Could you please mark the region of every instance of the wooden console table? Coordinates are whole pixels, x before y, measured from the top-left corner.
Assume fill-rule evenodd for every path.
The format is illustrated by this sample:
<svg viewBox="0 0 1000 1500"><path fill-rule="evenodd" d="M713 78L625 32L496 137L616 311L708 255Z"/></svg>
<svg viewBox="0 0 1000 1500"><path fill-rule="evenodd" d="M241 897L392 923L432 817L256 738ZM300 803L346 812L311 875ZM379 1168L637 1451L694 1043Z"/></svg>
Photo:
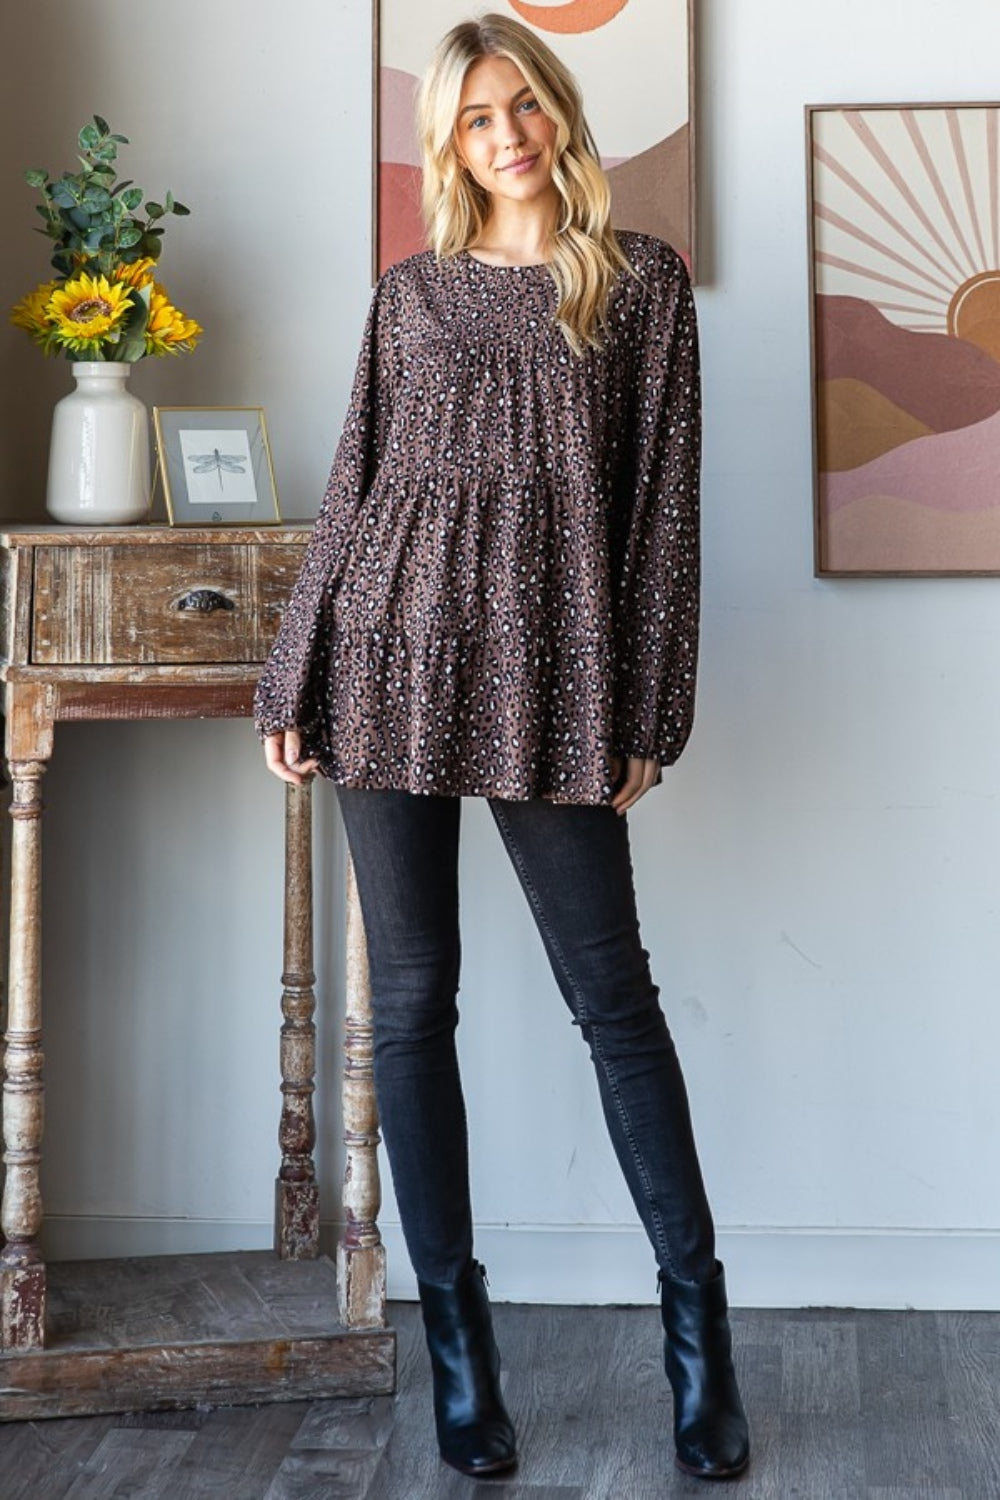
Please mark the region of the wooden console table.
<svg viewBox="0 0 1000 1500"><path fill-rule="evenodd" d="M366 964L356 897L348 902L348 995L344 1068L345 1223L335 1267L318 1249L319 1207L313 1158L315 1053L310 788L286 788L284 971L282 977L280 1167L276 1181L274 1255L269 1252L45 1264L38 1241L43 1219L40 1180L44 1086L42 1076L41 783L59 721L248 716L254 686L303 556L309 528L82 528L10 526L0 531L0 664L12 798L10 970L3 1092L4 1184L0 1262L0 1419L391 1392L394 1387L395 1338L385 1326L385 1262L377 1221L379 1191Z"/></svg>

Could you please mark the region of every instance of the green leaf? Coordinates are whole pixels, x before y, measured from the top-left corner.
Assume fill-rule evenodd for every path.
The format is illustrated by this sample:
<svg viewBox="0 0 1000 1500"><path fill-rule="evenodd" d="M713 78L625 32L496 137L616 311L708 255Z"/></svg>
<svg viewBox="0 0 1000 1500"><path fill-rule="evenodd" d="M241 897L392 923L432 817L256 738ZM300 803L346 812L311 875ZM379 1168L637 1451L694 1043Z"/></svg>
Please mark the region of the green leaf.
<svg viewBox="0 0 1000 1500"><path fill-rule="evenodd" d="M93 118L93 122L101 136L106 136L109 131L108 123L100 116L95 114Z"/></svg>
<svg viewBox="0 0 1000 1500"><path fill-rule="evenodd" d="M140 243L143 237L143 229L132 221L121 229L118 236L118 244L123 249L129 249Z"/></svg>
<svg viewBox="0 0 1000 1500"><path fill-rule="evenodd" d="M54 204L60 208L73 208L76 204L76 196L67 182L59 181L52 185L50 196Z"/></svg>
<svg viewBox="0 0 1000 1500"><path fill-rule="evenodd" d="M142 201L142 188L132 186L117 195L117 200L122 204L123 208L130 212L139 207Z"/></svg>
<svg viewBox="0 0 1000 1500"><path fill-rule="evenodd" d="M140 242L140 250L141 256L146 257L154 261L158 260L162 250L161 231L155 230L146 230Z"/></svg>
<svg viewBox="0 0 1000 1500"><path fill-rule="evenodd" d="M172 212L178 216L186 216L190 215L191 210L183 204L175 201L172 207Z"/></svg>
<svg viewBox="0 0 1000 1500"><path fill-rule="evenodd" d="M111 196L105 188L98 185L89 187L84 193L80 205L92 213L105 211L110 208L112 201Z"/></svg>
<svg viewBox="0 0 1000 1500"><path fill-rule="evenodd" d="M165 196L164 203L164 209L166 213L172 212L174 207L174 200L172 192L168 190Z"/></svg>
<svg viewBox="0 0 1000 1500"><path fill-rule="evenodd" d="M150 287L144 287L140 291L131 293L132 305L122 324L122 335L116 349L116 358L124 362L133 362L143 357L145 353L145 333L148 322Z"/></svg>
<svg viewBox="0 0 1000 1500"><path fill-rule="evenodd" d="M25 179L28 185L34 188L44 189L48 180L48 175L44 170L38 169L27 169L24 174Z"/></svg>
<svg viewBox="0 0 1000 1500"><path fill-rule="evenodd" d="M129 138L117 133L109 134L109 139L119 144L129 144Z"/></svg>
<svg viewBox="0 0 1000 1500"><path fill-rule="evenodd" d="M151 200L145 203L145 208L148 215L151 219L157 219L163 217L164 213L163 205Z"/></svg>
<svg viewBox="0 0 1000 1500"><path fill-rule="evenodd" d="M78 144L80 151L89 153L93 152L100 146L103 133L95 123L82 127L78 137Z"/></svg>

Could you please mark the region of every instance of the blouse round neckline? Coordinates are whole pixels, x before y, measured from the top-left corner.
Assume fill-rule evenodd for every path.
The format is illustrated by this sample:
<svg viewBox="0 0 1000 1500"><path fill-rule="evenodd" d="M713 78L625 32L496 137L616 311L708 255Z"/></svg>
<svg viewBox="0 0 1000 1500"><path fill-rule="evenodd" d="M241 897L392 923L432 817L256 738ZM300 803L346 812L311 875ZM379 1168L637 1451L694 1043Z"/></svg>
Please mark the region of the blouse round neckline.
<svg viewBox="0 0 1000 1500"><path fill-rule="evenodd" d="M498 263L486 261L479 258L466 248L461 253L467 260L488 270L520 272L538 270L547 270L551 262L517 263Z"/></svg>

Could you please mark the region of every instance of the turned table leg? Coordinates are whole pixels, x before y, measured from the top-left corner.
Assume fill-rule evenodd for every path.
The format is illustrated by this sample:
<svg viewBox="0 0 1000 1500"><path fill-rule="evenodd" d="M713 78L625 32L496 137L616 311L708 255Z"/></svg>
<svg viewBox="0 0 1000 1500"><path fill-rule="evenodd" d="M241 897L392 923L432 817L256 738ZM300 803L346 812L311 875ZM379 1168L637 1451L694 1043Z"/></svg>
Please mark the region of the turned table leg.
<svg viewBox="0 0 1000 1500"><path fill-rule="evenodd" d="M315 1002L313 960L312 819L311 786L285 786L285 883L284 962L280 1053L282 1104L279 1138L283 1158L276 1183L275 1214L275 1250L282 1259L306 1259L318 1256L319 1200L313 1155L316 1138L313 1104L316 1061Z"/></svg>
<svg viewBox="0 0 1000 1500"><path fill-rule="evenodd" d="M343 1105L346 1157L343 1202L346 1229L338 1247L338 1291L341 1321L348 1327L380 1327L385 1325L386 1277L385 1253L377 1223L381 1200L377 1152L379 1137L372 1064L373 1052L370 991L365 937L353 868L349 858L347 868L347 974L344 1048Z"/></svg>
<svg viewBox="0 0 1000 1500"><path fill-rule="evenodd" d="M38 1240L43 1214L39 1179L43 1128L43 1055L41 1045L41 778L46 768L43 760L11 761L9 769L13 790L12 808L10 969L7 1029L5 1039L3 1098L3 1131L6 1178L0 1220L5 1242L0 1257L0 1349L35 1349L44 1344L46 1275Z"/></svg>

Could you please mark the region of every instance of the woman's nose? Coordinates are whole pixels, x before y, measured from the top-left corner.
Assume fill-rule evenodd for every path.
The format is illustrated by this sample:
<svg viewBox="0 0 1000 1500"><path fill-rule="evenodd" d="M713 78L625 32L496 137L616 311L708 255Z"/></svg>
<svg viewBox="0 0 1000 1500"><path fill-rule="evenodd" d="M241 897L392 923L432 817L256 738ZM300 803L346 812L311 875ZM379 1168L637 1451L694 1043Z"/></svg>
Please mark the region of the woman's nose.
<svg viewBox="0 0 1000 1500"><path fill-rule="evenodd" d="M512 113L505 118L502 135L506 143L517 144L524 140L524 134L519 115Z"/></svg>

